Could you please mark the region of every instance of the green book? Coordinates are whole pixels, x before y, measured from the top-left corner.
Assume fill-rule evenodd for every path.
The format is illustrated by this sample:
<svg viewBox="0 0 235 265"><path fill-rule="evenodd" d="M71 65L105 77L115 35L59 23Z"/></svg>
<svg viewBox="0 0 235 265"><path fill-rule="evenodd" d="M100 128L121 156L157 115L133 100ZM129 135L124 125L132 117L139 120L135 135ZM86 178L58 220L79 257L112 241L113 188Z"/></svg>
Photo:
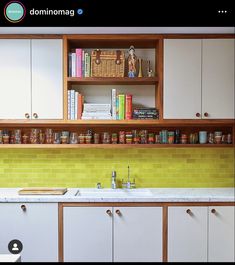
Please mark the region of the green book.
<svg viewBox="0 0 235 265"><path fill-rule="evenodd" d="M118 99L119 104L119 108L118 106L119 112L119 120L124 120L125 118L125 96L124 94L120 94L118 95L119 101Z"/></svg>

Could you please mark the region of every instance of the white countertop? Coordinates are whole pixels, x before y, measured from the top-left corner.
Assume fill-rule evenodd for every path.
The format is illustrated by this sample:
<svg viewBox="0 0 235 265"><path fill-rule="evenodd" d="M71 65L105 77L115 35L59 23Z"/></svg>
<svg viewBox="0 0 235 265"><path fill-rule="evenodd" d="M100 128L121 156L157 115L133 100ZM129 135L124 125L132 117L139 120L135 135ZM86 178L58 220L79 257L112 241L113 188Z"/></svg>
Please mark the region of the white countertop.
<svg viewBox="0 0 235 265"><path fill-rule="evenodd" d="M0 202L234 202L235 200L234 188L159 188L133 189L130 191L119 189L114 190L108 189L103 189L99 190L90 188L68 188L68 191L63 195L19 195L17 191L21 188L0 188ZM79 189L79 193L77 197L75 195Z"/></svg>
<svg viewBox="0 0 235 265"><path fill-rule="evenodd" d="M0 262L20 262L21 260L20 254L0 254Z"/></svg>

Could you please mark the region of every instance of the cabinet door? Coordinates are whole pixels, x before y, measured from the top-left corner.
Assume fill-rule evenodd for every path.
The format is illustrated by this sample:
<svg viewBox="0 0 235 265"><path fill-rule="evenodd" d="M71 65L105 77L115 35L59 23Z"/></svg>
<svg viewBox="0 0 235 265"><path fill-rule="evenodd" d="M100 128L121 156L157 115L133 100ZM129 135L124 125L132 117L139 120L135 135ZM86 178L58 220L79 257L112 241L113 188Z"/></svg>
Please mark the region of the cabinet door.
<svg viewBox="0 0 235 265"><path fill-rule="evenodd" d="M64 262L112 262L112 215L105 212L108 210L112 211L112 208L104 207L64 207L63 212L63 224L64 232L63 236L64 242Z"/></svg>
<svg viewBox="0 0 235 265"><path fill-rule="evenodd" d="M31 114L31 90L30 67L30 40L6 39L1 39L0 42L0 119L25 119L25 113Z"/></svg>
<svg viewBox="0 0 235 265"><path fill-rule="evenodd" d="M235 262L234 253L234 232L235 234L234 228L235 224L234 223L234 206L216 206L212 207L209 207L209 228L208 259L209 262Z"/></svg>
<svg viewBox="0 0 235 265"><path fill-rule="evenodd" d="M205 119L204 113L208 113L208 118L213 119L219 119L234 118L234 39L206 39L208 40L203 40L202 53L202 115Z"/></svg>
<svg viewBox="0 0 235 265"><path fill-rule="evenodd" d="M115 207L114 210L114 262L158 262L162 261L162 207Z"/></svg>
<svg viewBox="0 0 235 265"><path fill-rule="evenodd" d="M8 247L9 242L14 239L21 240L23 247L21 254L21 261L26 262L58 262L58 205L55 203L23 203L26 207L26 211L23 211L20 203L0 203L0 253L5 254L10 254Z"/></svg>
<svg viewBox="0 0 235 265"><path fill-rule="evenodd" d="M56 39L33 39L32 42L32 114L36 113L38 115L38 119L63 119L63 90L62 53L62 40ZM33 118L35 118L33 114Z"/></svg>
<svg viewBox="0 0 235 265"><path fill-rule="evenodd" d="M168 39L164 41L164 90L163 117L166 119L192 119L201 118L196 116L196 113L201 114L201 39Z"/></svg>
<svg viewBox="0 0 235 265"><path fill-rule="evenodd" d="M168 210L168 262L207 262L207 221L208 207L169 207ZM190 211L187 212L188 208Z"/></svg>

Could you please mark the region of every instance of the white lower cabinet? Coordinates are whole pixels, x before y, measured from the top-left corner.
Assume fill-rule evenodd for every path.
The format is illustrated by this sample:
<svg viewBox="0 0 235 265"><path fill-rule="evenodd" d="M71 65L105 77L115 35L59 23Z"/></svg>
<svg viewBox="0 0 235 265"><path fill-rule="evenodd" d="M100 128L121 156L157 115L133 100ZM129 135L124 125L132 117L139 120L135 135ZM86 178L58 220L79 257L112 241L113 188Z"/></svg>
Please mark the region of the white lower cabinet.
<svg viewBox="0 0 235 265"><path fill-rule="evenodd" d="M102 262L113 262L127 261L131 262L138 261L162 261L162 207L72 207L63 207L63 215L64 261L89 262L89 261Z"/></svg>
<svg viewBox="0 0 235 265"><path fill-rule="evenodd" d="M189 207L173 206L168 208L168 262L174 262L234 262L234 206L208 206Z"/></svg>
<svg viewBox="0 0 235 265"><path fill-rule="evenodd" d="M234 230L235 223L234 222L234 206L214 206L209 208L209 225L208 248L208 262L235 262L234 251L234 239L235 241L234 235L235 231Z"/></svg>
<svg viewBox="0 0 235 265"><path fill-rule="evenodd" d="M169 207L168 210L168 262L207 262L207 215L208 211L207 207L183 207Z"/></svg>
<svg viewBox="0 0 235 265"><path fill-rule="evenodd" d="M64 259L65 262L112 262L112 207L63 207L63 225Z"/></svg>
<svg viewBox="0 0 235 265"><path fill-rule="evenodd" d="M23 248L20 254L21 256L21 261L26 262L54 262L58 261L58 203L0 203L0 254L10 254L8 247L10 241L17 239L23 244ZM20 245L12 245L12 248L19 249Z"/></svg>

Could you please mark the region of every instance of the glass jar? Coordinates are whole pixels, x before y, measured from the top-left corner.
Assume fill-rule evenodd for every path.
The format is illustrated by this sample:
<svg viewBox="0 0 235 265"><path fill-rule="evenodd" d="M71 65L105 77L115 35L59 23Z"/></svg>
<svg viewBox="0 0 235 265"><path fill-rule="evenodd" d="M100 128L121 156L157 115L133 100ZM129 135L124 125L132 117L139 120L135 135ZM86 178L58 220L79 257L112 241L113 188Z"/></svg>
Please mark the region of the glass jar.
<svg viewBox="0 0 235 265"><path fill-rule="evenodd" d="M149 133L148 136L148 144L154 144L154 133Z"/></svg>
<svg viewBox="0 0 235 265"><path fill-rule="evenodd" d="M94 144L100 144L100 134L96 133L94 133Z"/></svg>
<svg viewBox="0 0 235 265"><path fill-rule="evenodd" d="M160 134L155 134L155 144L160 144L161 142Z"/></svg>
<svg viewBox="0 0 235 265"><path fill-rule="evenodd" d="M53 135L53 144L60 144L61 142L61 137L60 132L54 132Z"/></svg>
<svg viewBox="0 0 235 265"><path fill-rule="evenodd" d="M147 144L147 137L148 131L146 130L141 130L140 133L140 143L143 144Z"/></svg>
<svg viewBox="0 0 235 265"><path fill-rule="evenodd" d="M168 134L168 144L174 144L174 131L169 131Z"/></svg>
<svg viewBox="0 0 235 265"><path fill-rule="evenodd" d="M45 142L45 134L42 129L41 131L40 129L39 134L39 142L40 144L44 144Z"/></svg>
<svg viewBox="0 0 235 265"><path fill-rule="evenodd" d="M181 144L187 144L187 134L181 134L180 141Z"/></svg>
<svg viewBox="0 0 235 265"><path fill-rule="evenodd" d="M118 138L117 133L112 133L111 138L111 143L113 144L117 144L118 142Z"/></svg>
<svg viewBox="0 0 235 265"><path fill-rule="evenodd" d="M22 143L21 138L21 130L19 129L15 129L14 131L15 141L14 139L15 144L21 144Z"/></svg>
<svg viewBox="0 0 235 265"><path fill-rule="evenodd" d="M33 144L37 144L41 143L39 141L39 136L40 130L38 129L31 129L30 134L30 143Z"/></svg>
<svg viewBox="0 0 235 265"><path fill-rule="evenodd" d="M132 144L132 140L133 136L132 138L132 132L126 132L125 134L125 138L126 144Z"/></svg>
<svg viewBox="0 0 235 265"><path fill-rule="evenodd" d="M45 134L45 138L46 144L52 144L53 142L53 130L51 129L46 129Z"/></svg>
<svg viewBox="0 0 235 265"><path fill-rule="evenodd" d="M108 132L104 132L102 135L102 144L110 144L110 133Z"/></svg>
<svg viewBox="0 0 235 265"><path fill-rule="evenodd" d="M139 144L140 143L140 139L139 132L136 130L132 130L133 139L133 143L135 144Z"/></svg>
<svg viewBox="0 0 235 265"><path fill-rule="evenodd" d="M78 134L75 132L71 132L70 135L70 142L68 143L73 144L78 144Z"/></svg>
<svg viewBox="0 0 235 265"><path fill-rule="evenodd" d="M3 132L4 131L0 130L0 144L3 144Z"/></svg>
<svg viewBox="0 0 235 265"><path fill-rule="evenodd" d="M85 142L85 134L79 134L79 142L80 144L84 144Z"/></svg>
<svg viewBox="0 0 235 265"><path fill-rule="evenodd" d="M119 134L119 144L125 144L125 132L124 131L120 131Z"/></svg>
<svg viewBox="0 0 235 265"><path fill-rule="evenodd" d="M29 136L27 134L23 134L22 139L22 143L24 144L28 144Z"/></svg>
<svg viewBox="0 0 235 265"><path fill-rule="evenodd" d="M91 144L92 142L92 135L90 134L86 134L85 137L85 143L87 144Z"/></svg>

